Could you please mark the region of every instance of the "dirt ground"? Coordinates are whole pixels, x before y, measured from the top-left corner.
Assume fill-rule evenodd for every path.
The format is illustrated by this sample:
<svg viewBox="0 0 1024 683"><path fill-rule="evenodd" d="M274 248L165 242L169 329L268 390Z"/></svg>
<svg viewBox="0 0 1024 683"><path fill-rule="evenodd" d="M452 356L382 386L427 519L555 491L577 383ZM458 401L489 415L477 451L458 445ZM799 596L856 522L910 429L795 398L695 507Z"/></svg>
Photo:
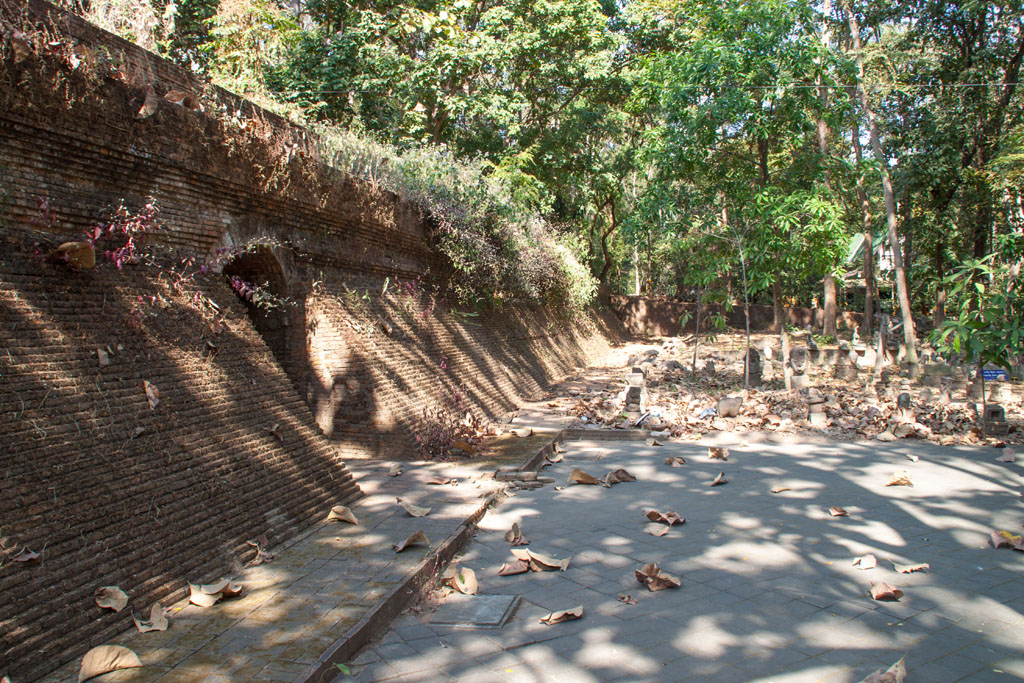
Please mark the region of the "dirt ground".
<svg viewBox="0 0 1024 683"><path fill-rule="evenodd" d="M576 419L576 426L622 429L640 426L651 431L656 438L698 439L713 436L715 432L752 432L785 435L817 435L841 441L919 439L943 445L985 445L1003 447L1022 442L1021 424L1024 419L1024 387L1018 382L987 382L986 395L998 384L1004 385L1001 403L1009 426L1004 435L983 430L980 402L968 400L967 392L952 385L951 378L941 378L941 386L926 386L924 375L912 380L896 365L887 368L882 382L876 381L870 369L861 369L853 380L836 378L834 365L808 362L809 389L785 391L777 334L752 334L752 347L759 349L764 369L763 385L744 390L743 361L746 339L739 332L719 335L712 343L701 339L695 363L693 336L651 339L647 344L631 344L621 348L603 376L582 375L547 394L545 407ZM640 415L625 413L625 376L632 364L645 368L645 397ZM720 399L729 395L744 398L737 417L722 417L714 413ZM810 423L808 402L823 401L825 418ZM899 394L911 394L910 410L900 410L897 404ZM791 346L802 346L804 335L793 335ZM765 346L772 348L771 360L765 360Z"/></svg>

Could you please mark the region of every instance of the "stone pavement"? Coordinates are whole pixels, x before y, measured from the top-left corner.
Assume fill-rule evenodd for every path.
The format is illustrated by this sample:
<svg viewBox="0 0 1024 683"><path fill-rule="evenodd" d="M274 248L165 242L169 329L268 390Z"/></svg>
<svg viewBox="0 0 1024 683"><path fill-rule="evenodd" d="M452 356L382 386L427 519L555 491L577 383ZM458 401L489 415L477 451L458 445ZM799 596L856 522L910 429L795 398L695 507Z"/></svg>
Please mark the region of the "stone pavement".
<svg viewBox="0 0 1024 683"><path fill-rule="evenodd" d="M468 630L430 624L430 613L401 615L388 633L350 662L355 680L562 681L856 681L906 655L910 681L1004 681L1024 679L1024 553L990 547L989 530L998 527L1020 533L1023 519L1021 464L996 463L993 449L943 447L914 441L894 443L741 444L742 435L725 436L734 440L728 462L709 460L706 446L690 443L651 447L641 441L569 440L564 461L547 469L561 485L574 467L596 475L624 466L639 480L610 487L573 486L557 492L552 486L521 492L489 512L460 562L476 571L483 594L521 595L520 609L501 630ZM572 559L568 571L497 576L498 567L512 558L502 534L518 521L535 551ZM682 588L652 593L635 581L634 570L651 561L682 580ZM646 534L644 509L674 510L688 520L661 537ZM544 613L583 605L584 618L550 627L537 622ZM870 582L882 580L905 592L900 602L877 602L868 595ZM896 574L890 562L931 564L928 573ZM914 487L885 487L892 472L906 469L913 479ZM879 567L864 571L851 566L855 556L876 554ZM672 454L687 459L683 468L669 468L663 461ZM830 517L829 506L845 507L850 517ZM722 471L729 484L712 488L707 484ZM635 597L636 606L618 601L620 593ZM779 485L792 490L772 494Z"/></svg>
<svg viewBox="0 0 1024 683"><path fill-rule="evenodd" d="M479 479L479 466L402 463L405 473L396 477L387 476L392 462L347 462L366 496L351 506L360 524L323 523L286 547L273 549L277 556L271 563L242 570L237 576L246 589L241 598L223 601L208 609L181 602L169 609L171 626L167 631L140 634L132 630L113 642L133 649L141 658L145 668L114 672L93 680L101 681L202 681L295 680L334 642L343 637L385 594L400 585L429 552L420 545L396 555L391 548L417 530L424 530L434 550L472 515L483 512L497 484ZM396 495L433 509L428 516L414 519L395 503ZM41 680L48 681L76 681L80 659ZM430 486L424 482L436 474L459 479L458 485Z"/></svg>

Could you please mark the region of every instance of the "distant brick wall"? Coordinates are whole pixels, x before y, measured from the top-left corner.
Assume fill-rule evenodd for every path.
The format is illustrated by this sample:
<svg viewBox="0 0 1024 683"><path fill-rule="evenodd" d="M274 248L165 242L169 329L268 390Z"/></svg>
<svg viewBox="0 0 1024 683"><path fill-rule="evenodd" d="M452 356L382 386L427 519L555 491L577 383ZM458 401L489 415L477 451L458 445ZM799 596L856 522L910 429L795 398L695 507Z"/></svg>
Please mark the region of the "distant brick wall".
<svg viewBox="0 0 1024 683"><path fill-rule="evenodd" d="M477 415L496 416L607 350L623 328L610 312L594 311L573 321L544 306L519 306L475 314L424 293L443 265L427 243L422 211L391 193L335 172L319 159L309 134L222 91L212 90L179 68L36 0L0 0L4 28L34 31L40 51L17 63L10 49L0 52L0 591L0 673L29 681L131 624L128 612L103 614L91 601L96 586L119 585L131 595L135 611L182 595L184 582L226 575L252 554L245 541L266 532L276 544L321 519L330 505L359 495L343 459L415 456L413 436L424 412L459 392ZM103 265L77 274L36 257L65 239L76 239L122 203L136 209L152 197L160 205L161 226L143 245L163 267ZM247 308L217 273L187 280L175 290L169 268L183 256L209 261L220 246L263 244L227 266L227 272L265 281L289 305L269 311ZM206 113L163 102L151 118L135 118L147 89L205 92ZM74 68L59 56L74 42L88 45L105 60L103 69ZM42 563L15 563L12 557L24 546L44 552ZM143 379L160 388L160 405L151 412L143 390ZM54 221L44 222L36 198L49 200ZM96 347L112 348L109 366L99 367ZM194 298L199 291L223 313ZM414 294L397 284L421 282Z"/></svg>
<svg viewBox="0 0 1024 683"><path fill-rule="evenodd" d="M617 316L631 333L639 335L673 336L680 334L680 320L685 313L691 317L683 331L690 334L695 330L697 304L668 297L626 296L612 296L611 305ZM789 324L805 329L809 324L820 331L824 318L824 310L790 306L787 310ZM771 330L774 324L774 312L771 306L751 305L750 310L751 331L765 332ZM736 329L743 329L745 325L744 309L740 305L725 313L727 325ZM839 324L852 328L860 325L863 314L839 311L838 318ZM722 310L721 305L705 305L702 309L702 317Z"/></svg>

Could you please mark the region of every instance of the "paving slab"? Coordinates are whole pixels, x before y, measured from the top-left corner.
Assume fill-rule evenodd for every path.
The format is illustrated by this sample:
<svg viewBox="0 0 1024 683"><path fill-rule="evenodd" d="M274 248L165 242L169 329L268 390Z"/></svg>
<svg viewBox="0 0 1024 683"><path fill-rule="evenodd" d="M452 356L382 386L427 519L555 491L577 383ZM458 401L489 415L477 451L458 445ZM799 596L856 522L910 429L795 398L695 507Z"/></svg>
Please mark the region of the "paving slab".
<svg viewBox="0 0 1024 683"><path fill-rule="evenodd" d="M728 462L709 460L705 443L668 443L660 448L641 441L567 440L564 460L545 469L558 484L516 493L484 516L475 537L457 561L476 572L483 595L519 594L523 603L503 628L482 635L428 622L430 615L406 615L390 634L388 668L352 661L354 680L419 680L399 670L428 660L431 680L642 681L807 681L854 682L906 655L910 681L1007 681L1024 676L1024 554L990 547L989 532L995 528L1021 531L1024 515L1022 467L996 461L991 449L941 446L915 441L891 443L743 443L743 435L733 435ZM496 570L513 557L503 535L513 522L519 523L532 551L572 559L566 572L532 572L502 578ZM563 486L574 467L598 476L622 466L639 480L611 486ZM681 588L651 592L635 580L634 571L650 561L682 580ZM688 520L659 538L646 533L648 509L674 510ZM552 626L538 623L544 613L583 604L584 618ZM898 602L877 602L869 596L871 581L886 581L905 592ZM891 473L906 469L915 486L886 487ZM879 566L868 571L853 567L854 558L869 553L876 555ZM899 574L892 564L930 563L928 572ZM417 623L435 635L409 640L400 636ZM686 458L686 466L674 469L663 463L671 454ZM730 480L725 486L707 486L720 471ZM831 517L830 506L845 507L850 517ZM772 494L771 488L782 485L790 490Z"/></svg>

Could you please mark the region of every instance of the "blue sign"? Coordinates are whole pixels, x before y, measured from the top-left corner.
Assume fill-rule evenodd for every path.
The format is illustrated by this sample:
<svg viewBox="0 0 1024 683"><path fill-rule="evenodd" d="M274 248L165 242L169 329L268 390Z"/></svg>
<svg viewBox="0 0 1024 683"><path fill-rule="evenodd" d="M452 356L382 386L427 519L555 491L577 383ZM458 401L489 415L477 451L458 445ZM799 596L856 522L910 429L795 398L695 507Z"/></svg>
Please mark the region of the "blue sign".
<svg viewBox="0 0 1024 683"><path fill-rule="evenodd" d="M999 379L1004 381L1008 379L1007 372L1003 369L983 369L983 376L986 381L991 381Z"/></svg>

